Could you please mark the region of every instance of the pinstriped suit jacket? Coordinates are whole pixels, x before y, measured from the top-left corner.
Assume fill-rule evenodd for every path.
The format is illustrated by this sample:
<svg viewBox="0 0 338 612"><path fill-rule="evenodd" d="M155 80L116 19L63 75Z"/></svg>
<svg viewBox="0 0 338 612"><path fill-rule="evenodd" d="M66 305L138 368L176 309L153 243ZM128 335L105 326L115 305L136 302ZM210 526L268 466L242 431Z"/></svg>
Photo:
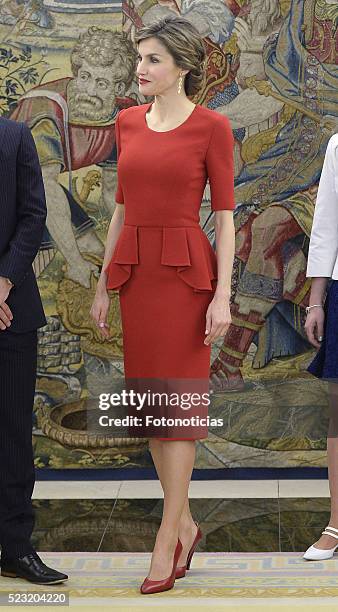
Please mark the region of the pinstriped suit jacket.
<svg viewBox="0 0 338 612"><path fill-rule="evenodd" d="M8 329L14 332L23 332L33 330L46 324L44 312L32 264L40 246L47 213L44 187L40 165L33 137L26 124L0 116L0 276L8 277L14 284L6 301L13 313L13 321Z"/></svg>

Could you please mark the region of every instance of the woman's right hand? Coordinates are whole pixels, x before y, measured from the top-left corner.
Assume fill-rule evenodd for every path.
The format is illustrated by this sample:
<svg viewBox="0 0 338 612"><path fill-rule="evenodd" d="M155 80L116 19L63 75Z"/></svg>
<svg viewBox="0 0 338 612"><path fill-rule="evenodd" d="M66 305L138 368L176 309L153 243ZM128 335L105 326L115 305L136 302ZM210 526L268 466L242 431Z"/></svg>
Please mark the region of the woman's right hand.
<svg viewBox="0 0 338 612"><path fill-rule="evenodd" d="M321 341L319 340L323 338L324 328L324 319L325 317L323 307L317 306L309 311L307 315L306 321L304 326L309 342L318 349L319 349L321 345Z"/></svg>
<svg viewBox="0 0 338 612"><path fill-rule="evenodd" d="M107 318L110 305L110 299L107 292L105 288L102 288L98 286L92 306L90 311L90 315L96 324L99 328L102 334L105 338L109 338L109 328L107 324Z"/></svg>

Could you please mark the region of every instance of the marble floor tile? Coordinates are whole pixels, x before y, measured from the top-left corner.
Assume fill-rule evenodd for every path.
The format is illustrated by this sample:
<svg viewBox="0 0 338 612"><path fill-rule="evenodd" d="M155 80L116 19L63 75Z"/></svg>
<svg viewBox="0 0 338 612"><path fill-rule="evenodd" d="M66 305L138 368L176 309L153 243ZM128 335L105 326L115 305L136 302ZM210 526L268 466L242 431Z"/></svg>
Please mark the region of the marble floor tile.
<svg viewBox="0 0 338 612"><path fill-rule="evenodd" d="M142 498L140 499L149 498L151 499L156 498L163 498L163 492L159 480L127 480L122 482L121 486L119 489L119 498Z"/></svg>
<svg viewBox="0 0 338 612"><path fill-rule="evenodd" d="M199 545L199 550L207 552L233 551L240 552L250 552L279 551L279 516L277 499L215 499L191 499L190 505L192 514L195 520L200 523L203 534L203 538ZM163 499L128 499L118 498L105 532L100 551L140 552L151 551L154 547L156 535L161 519L163 508Z"/></svg>
<svg viewBox="0 0 338 612"><path fill-rule="evenodd" d="M269 551L276 552L280 551L279 534L279 515L278 500L274 498L270 499L227 499L211 500L200 510L199 519L203 527L204 539L204 546L203 550L219 552L225 551L232 552L265 552Z"/></svg>
<svg viewBox="0 0 338 612"><path fill-rule="evenodd" d="M330 502L326 480L313 480L294 481L192 481L190 491L190 506L193 517L201 526L203 537L198 549L207 552L301 552L318 539L330 517ZM36 482L33 502L36 520L32 541L38 551L57 551L150 552L153 548L163 509L163 496L159 481L146 481L80 482ZM82 500L78 497L83 492Z"/></svg>
<svg viewBox="0 0 338 612"><path fill-rule="evenodd" d="M135 499L124 499L118 498L114 507L114 510L106 527L100 548L100 552L108 552L112 551L125 552L137 551L142 552L148 552L153 549L157 532L160 524L163 506L163 500L155 498Z"/></svg>
<svg viewBox="0 0 338 612"><path fill-rule="evenodd" d="M330 499L326 497L321 498L317 497L307 499L303 497L298 498L279 499L280 513L280 526L281 548L282 552L303 552L312 544L319 539L321 533L329 522L330 514Z"/></svg>
<svg viewBox="0 0 338 612"><path fill-rule="evenodd" d="M122 482L120 481L109 480L111 481L36 481L33 492L33 499L94 499L117 499Z"/></svg>
<svg viewBox="0 0 338 612"><path fill-rule="evenodd" d="M32 537L32 542L36 549L42 551L79 551L94 552L99 549L104 531L114 507L115 500L67 499L50 500L34 499L33 504L35 515L35 525Z"/></svg>
<svg viewBox="0 0 338 612"><path fill-rule="evenodd" d="M279 489L279 497L284 498L297 498L302 497L306 498L321 497L321 498L330 496L329 487L329 483L327 479L306 479L300 480L286 479L278 481Z"/></svg>
<svg viewBox="0 0 338 612"><path fill-rule="evenodd" d="M206 480L194 480L190 482L189 493L190 498L277 498L278 496L278 480ZM159 481L143 480L145 481L124 481L119 491L118 498L144 498L163 497L163 492Z"/></svg>
<svg viewBox="0 0 338 612"><path fill-rule="evenodd" d="M327 479L295 479L265 480L244 480L195 480L191 481L189 492L190 498L263 498L317 497L329 497L329 485ZM114 499L118 497L129 498L162 498L163 494L161 486L158 480L133 480L121 481L107 480L105 481L36 481L33 493L33 499Z"/></svg>

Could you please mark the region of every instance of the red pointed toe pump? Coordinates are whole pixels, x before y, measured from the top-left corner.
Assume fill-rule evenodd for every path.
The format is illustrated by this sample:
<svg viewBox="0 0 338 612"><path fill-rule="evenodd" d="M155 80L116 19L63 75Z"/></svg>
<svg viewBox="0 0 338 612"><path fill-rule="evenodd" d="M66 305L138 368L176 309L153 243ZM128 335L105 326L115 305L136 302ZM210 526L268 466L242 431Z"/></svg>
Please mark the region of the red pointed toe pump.
<svg viewBox="0 0 338 612"><path fill-rule="evenodd" d="M179 539L178 540L174 555L172 572L168 578L161 580L150 580L147 576L139 589L142 594L150 594L170 590L174 585L176 575L176 571L178 560L182 551L182 545Z"/></svg>
<svg viewBox="0 0 338 612"><path fill-rule="evenodd" d="M199 541L201 540L203 536L200 527L197 523L195 523L198 528L195 538L191 547L188 554L187 559L186 565L182 566L178 566L176 569L176 575L175 577L176 579L184 577L186 573L186 571L190 569L190 568L192 557L194 553Z"/></svg>

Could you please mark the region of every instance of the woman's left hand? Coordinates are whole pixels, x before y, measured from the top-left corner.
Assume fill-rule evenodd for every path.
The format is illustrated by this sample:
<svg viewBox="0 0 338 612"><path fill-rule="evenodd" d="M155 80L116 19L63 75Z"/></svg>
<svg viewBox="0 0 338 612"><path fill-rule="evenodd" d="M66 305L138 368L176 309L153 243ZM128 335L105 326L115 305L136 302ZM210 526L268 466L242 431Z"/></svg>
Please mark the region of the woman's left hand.
<svg viewBox="0 0 338 612"><path fill-rule="evenodd" d="M217 297L216 294L210 303L206 315L206 328L205 332L207 335L203 343L207 345L224 335L225 335L231 323L231 319L229 299L222 297Z"/></svg>

